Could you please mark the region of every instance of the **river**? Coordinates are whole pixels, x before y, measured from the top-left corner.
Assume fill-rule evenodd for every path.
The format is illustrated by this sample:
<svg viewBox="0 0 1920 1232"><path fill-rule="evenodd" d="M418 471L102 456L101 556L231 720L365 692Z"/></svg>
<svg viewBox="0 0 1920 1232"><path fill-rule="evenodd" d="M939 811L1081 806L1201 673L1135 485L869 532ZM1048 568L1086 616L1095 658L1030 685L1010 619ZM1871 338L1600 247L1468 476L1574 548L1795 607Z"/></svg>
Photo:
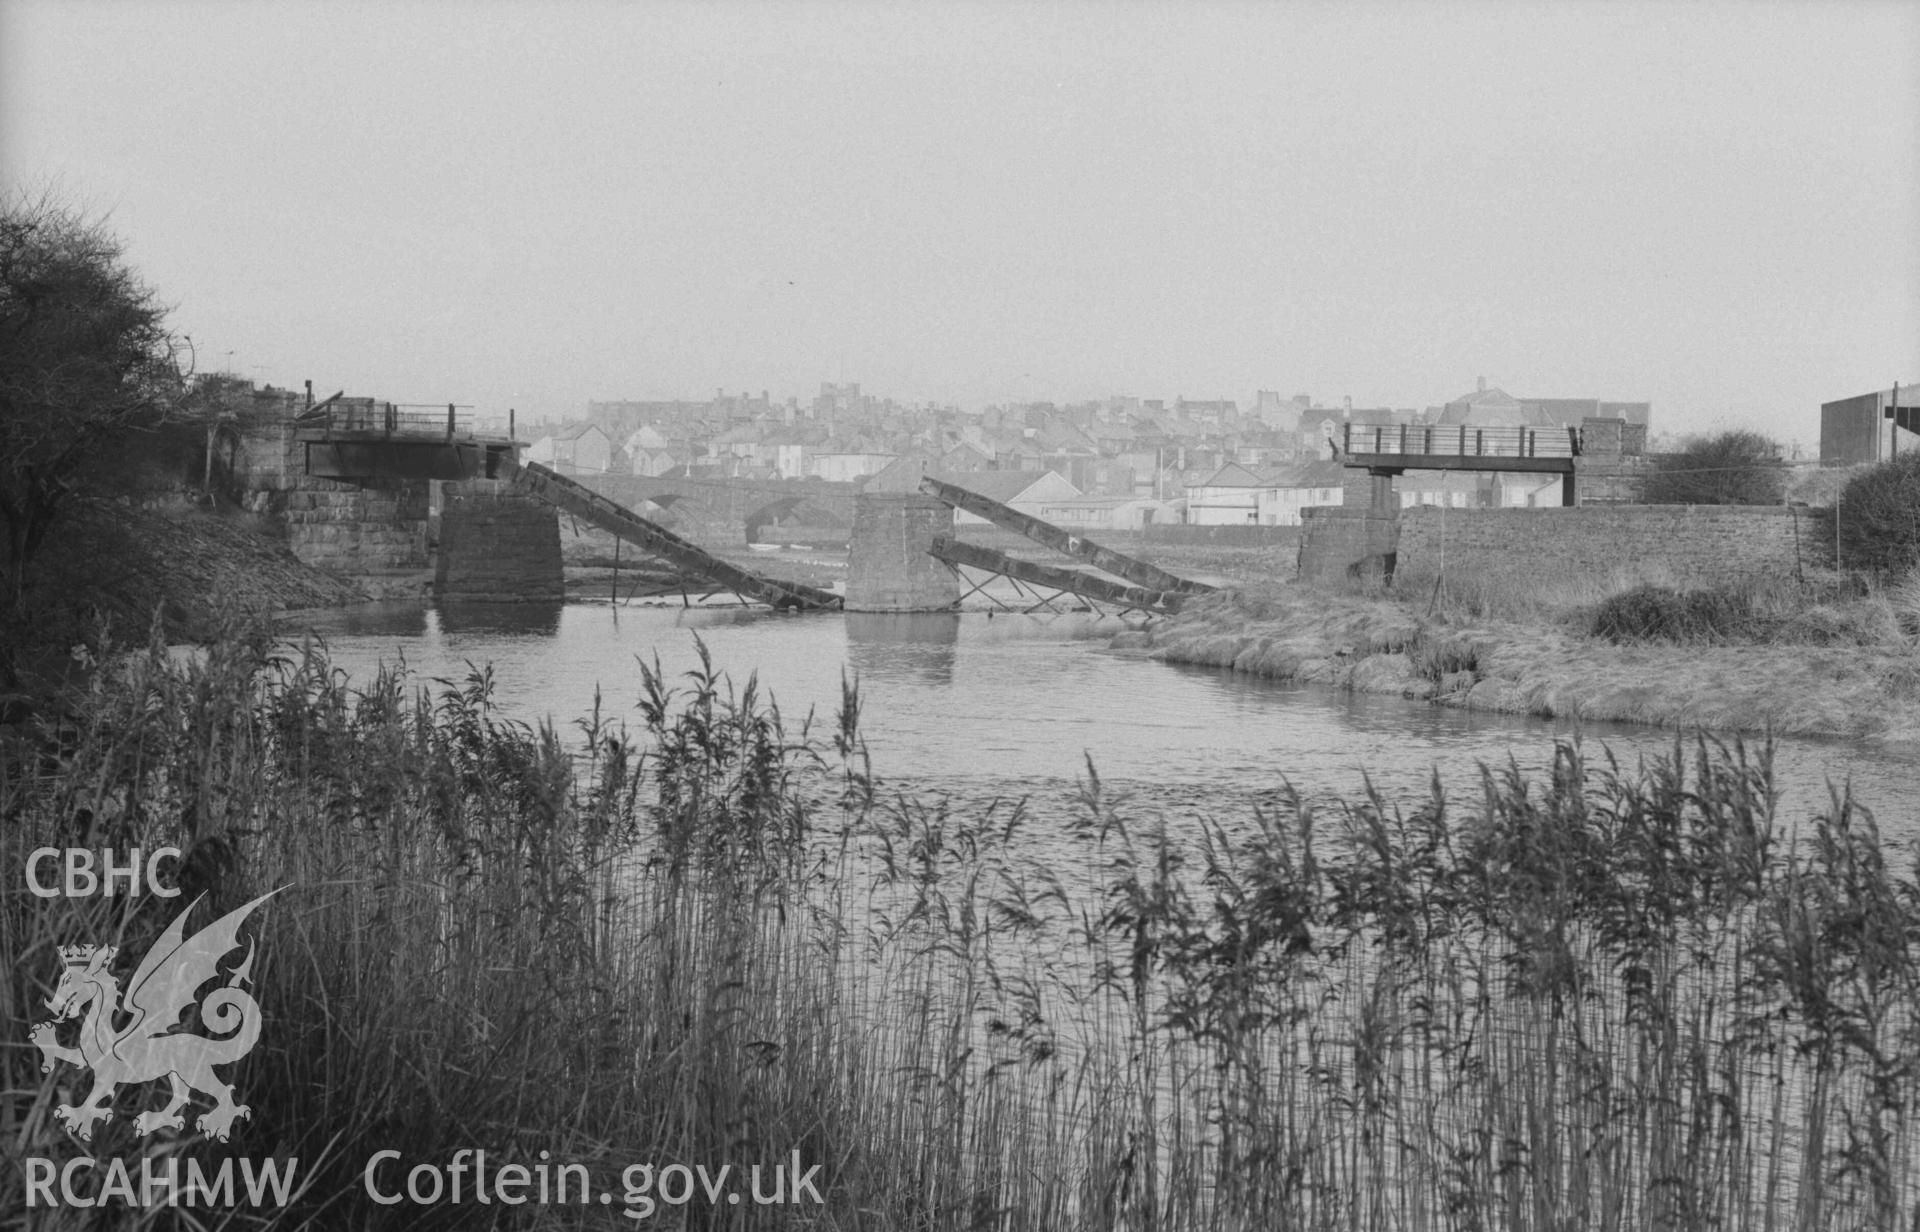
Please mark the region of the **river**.
<svg viewBox="0 0 1920 1232"><path fill-rule="evenodd" d="M1131 816L1163 815L1174 826L1203 814L1229 820L1280 798L1286 784L1321 804L1358 797L1368 779L1390 799L1414 804L1436 772L1452 799L1472 800L1482 763L1537 771L1550 764L1555 740L1580 735L1592 759L1608 748L1624 764L1672 750L1674 734L1630 725L1557 722L1442 708L1411 700L1285 685L1213 669L1174 666L1106 648L1118 622L1081 615L776 615L758 608L605 605L432 608L375 604L307 616L299 622L325 639L336 664L361 680L380 663L403 660L417 679L463 679L472 665L492 664L496 702L512 718L568 724L589 711L597 685L609 714L632 713L644 657L675 677L696 665L696 637L738 684L756 672L791 723L812 707L818 723L831 725L844 674L859 681L865 733L877 775L892 785L948 794L963 804L1024 797L1038 816L1072 808L1089 757L1107 786L1125 793ZM1803 824L1828 802L1828 784L1849 781L1890 839L1920 836L1920 753L1827 740L1778 740L1775 762L1782 825Z"/></svg>

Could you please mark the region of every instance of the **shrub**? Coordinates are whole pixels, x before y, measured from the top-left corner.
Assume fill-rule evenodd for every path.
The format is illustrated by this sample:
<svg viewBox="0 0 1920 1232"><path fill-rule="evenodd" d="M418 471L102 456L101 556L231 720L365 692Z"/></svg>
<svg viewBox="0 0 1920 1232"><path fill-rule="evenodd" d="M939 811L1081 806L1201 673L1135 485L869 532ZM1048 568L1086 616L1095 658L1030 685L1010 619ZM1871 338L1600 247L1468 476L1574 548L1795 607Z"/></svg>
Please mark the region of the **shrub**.
<svg viewBox="0 0 1920 1232"><path fill-rule="evenodd" d="M1835 507L1842 562L1847 566L1882 573L1893 573L1920 566L1920 455L1910 453L1862 471L1846 484Z"/></svg>
<svg viewBox="0 0 1920 1232"><path fill-rule="evenodd" d="M1744 593L1722 590L1679 591L1666 587L1642 585L1609 597L1596 606L1588 622L1588 633L1615 642L1653 641L1676 642L1724 642L1751 632L1755 617L1750 600Z"/></svg>
<svg viewBox="0 0 1920 1232"><path fill-rule="evenodd" d="M1777 505L1782 502L1787 478L1778 443L1758 433L1737 429L1712 436L1688 438L1679 452L1658 456L1644 488L1644 499L1651 504Z"/></svg>

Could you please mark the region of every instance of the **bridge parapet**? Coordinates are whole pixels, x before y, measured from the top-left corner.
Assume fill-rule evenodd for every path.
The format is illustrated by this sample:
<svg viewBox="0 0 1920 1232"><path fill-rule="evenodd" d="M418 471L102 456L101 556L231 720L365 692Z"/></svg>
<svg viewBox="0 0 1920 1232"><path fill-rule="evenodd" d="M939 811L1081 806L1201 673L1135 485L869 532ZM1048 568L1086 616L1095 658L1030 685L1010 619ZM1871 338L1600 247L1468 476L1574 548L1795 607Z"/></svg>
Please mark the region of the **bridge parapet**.
<svg viewBox="0 0 1920 1232"><path fill-rule="evenodd" d="M1360 425L1347 424L1342 441L1341 462L1352 471L1364 470L1373 482L1366 505L1377 514L1388 514L1397 507L1392 480L1411 469L1476 472L1508 472L1563 475L1562 503L1575 504L1575 473L1584 451L1581 428L1479 427L1468 425Z"/></svg>
<svg viewBox="0 0 1920 1232"><path fill-rule="evenodd" d="M446 440L479 439L472 410L449 403L443 409L437 405L381 403L372 399L330 400L296 416L296 430L306 439L347 439L440 438Z"/></svg>
<svg viewBox="0 0 1920 1232"><path fill-rule="evenodd" d="M292 443L304 451L304 471L311 476L352 481L383 479L433 479L453 481L497 477L515 461L519 445L509 437L483 437L474 431L470 414L463 419L457 404L447 404L444 411L364 399L345 400L336 396L294 417Z"/></svg>
<svg viewBox="0 0 1920 1232"><path fill-rule="evenodd" d="M1583 453L1581 428L1477 427L1466 425L1360 425L1346 424L1341 452L1346 456L1419 457L1403 465L1434 469L1467 469L1443 465L1443 461L1472 458L1477 461L1474 469L1535 469L1521 464L1530 461L1558 462L1553 469L1568 470L1567 461Z"/></svg>

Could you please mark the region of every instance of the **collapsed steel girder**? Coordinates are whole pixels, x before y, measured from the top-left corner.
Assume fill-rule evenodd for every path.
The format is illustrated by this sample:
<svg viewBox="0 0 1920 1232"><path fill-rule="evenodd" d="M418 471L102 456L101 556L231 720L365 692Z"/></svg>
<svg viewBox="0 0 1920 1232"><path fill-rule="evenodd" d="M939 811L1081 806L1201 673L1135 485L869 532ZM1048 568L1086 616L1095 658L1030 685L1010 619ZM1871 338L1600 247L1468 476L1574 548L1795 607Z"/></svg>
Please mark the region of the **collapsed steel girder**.
<svg viewBox="0 0 1920 1232"><path fill-rule="evenodd" d="M691 573L710 579L744 598L762 602L778 609L841 610L842 597L831 592L757 574L724 560L587 487L540 464L522 462L513 473L514 484L549 503Z"/></svg>

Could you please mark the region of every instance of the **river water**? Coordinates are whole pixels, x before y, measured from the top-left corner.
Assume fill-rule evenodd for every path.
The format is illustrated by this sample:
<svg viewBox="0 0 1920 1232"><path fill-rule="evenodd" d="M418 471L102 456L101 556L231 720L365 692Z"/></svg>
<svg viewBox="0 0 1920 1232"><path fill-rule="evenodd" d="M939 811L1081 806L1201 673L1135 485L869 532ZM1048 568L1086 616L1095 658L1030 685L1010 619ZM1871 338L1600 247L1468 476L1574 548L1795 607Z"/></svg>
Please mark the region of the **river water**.
<svg viewBox="0 0 1920 1232"><path fill-rule="evenodd" d="M831 726L843 675L858 679L874 771L889 784L948 795L966 806L1025 797L1038 818L1072 809L1090 757L1106 787L1125 793L1130 817L1164 816L1174 828L1203 814L1229 821L1279 799L1286 784L1318 803L1357 798L1369 780L1389 799L1415 804L1435 773L1454 800L1472 801L1483 763L1538 771L1551 764L1554 740L1579 735L1593 760L1608 748L1624 765L1673 750L1674 733L1629 725L1556 722L1448 709L1399 698L1284 685L1214 669L1174 666L1106 648L1119 623L1080 615L776 615L758 608L605 605L430 608L374 604L314 615L299 622L325 639L336 664L362 680L380 663L403 660L416 678L462 680L472 666L492 665L497 703L509 717L567 725L590 710L597 685L609 715L632 714L644 658L676 677L696 665L696 637L737 684L756 672L792 724L811 707L819 724ZM1804 823L1829 800L1828 785L1851 781L1855 796L1873 810L1886 837L1907 841L1920 834L1920 752L1827 740L1777 741L1775 763L1782 825Z"/></svg>

